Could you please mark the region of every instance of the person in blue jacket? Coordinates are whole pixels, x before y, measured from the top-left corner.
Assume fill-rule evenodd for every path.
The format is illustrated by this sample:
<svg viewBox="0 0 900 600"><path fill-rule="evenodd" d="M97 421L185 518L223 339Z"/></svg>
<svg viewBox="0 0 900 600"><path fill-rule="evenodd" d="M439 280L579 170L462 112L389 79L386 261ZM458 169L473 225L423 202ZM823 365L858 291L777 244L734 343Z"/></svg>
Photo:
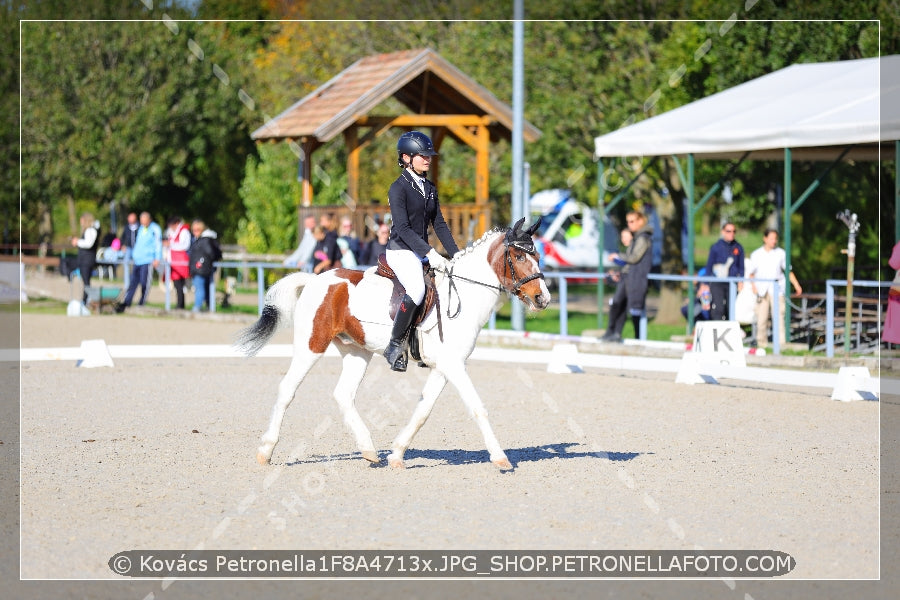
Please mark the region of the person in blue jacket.
<svg viewBox="0 0 900 600"><path fill-rule="evenodd" d="M140 215L140 224L135 239L135 244L132 251L133 268L126 295L122 303L116 305L116 312L121 313L130 306L138 286L141 285L141 296L139 304L144 306L150 285L152 273L151 268L156 269L162 258L162 231L160 226L153 221L149 212L144 211Z"/></svg>
<svg viewBox="0 0 900 600"><path fill-rule="evenodd" d="M742 245L735 240L736 226L731 222L726 222L721 229L721 238L712 245L705 268L707 274L720 278L731 277L744 277L744 270L745 254ZM729 282L711 282L709 286L711 295L710 320L728 320L729 316L728 298L729 294ZM739 293L744 283L740 282L736 285Z"/></svg>

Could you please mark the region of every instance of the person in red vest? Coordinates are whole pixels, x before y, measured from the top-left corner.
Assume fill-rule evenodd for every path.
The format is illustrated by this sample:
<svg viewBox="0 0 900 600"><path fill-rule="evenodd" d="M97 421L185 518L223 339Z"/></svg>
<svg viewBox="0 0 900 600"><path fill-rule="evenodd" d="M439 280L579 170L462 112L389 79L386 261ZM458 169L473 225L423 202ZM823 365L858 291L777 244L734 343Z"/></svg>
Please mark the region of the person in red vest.
<svg viewBox="0 0 900 600"><path fill-rule="evenodd" d="M192 240L190 229L180 216L172 216L167 223L166 239L163 245L168 247L172 282L176 292L177 302L175 306L179 309L185 309L184 285L189 276L189 251Z"/></svg>

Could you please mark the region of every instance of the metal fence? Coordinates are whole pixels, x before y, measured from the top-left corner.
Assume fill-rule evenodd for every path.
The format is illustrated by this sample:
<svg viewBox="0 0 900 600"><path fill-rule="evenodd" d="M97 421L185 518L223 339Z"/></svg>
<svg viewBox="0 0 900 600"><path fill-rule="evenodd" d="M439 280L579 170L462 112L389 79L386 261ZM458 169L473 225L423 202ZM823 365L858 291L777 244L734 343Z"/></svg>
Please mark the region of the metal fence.
<svg viewBox="0 0 900 600"><path fill-rule="evenodd" d="M596 272L580 271L555 272L549 271L544 273L546 279L556 283L559 312L559 335L568 336L569 304L569 282L573 280L598 282L604 275ZM256 271L257 313L261 314L264 305L266 272L270 270L295 270L277 262L221 261L214 264L221 274L223 268L233 268L244 274L246 284L250 281L246 275L251 269ZM734 320L738 283L750 281L746 278L731 277L722 279L710 276L697 276L650 274L647 279L658 281L707 283L723 281L729 283L729 319ZM847 287L846 280L826 280L825 348L827 357L833 357L835 344L835 317L837 300L834 288ZM772 331L772 350L775 355L781 354L780 328L784 326L777 302L773 302L771 319ZM892 284L887 281L865 281L853 281L853 287L872 288L885 288ZM881 302L877 302L877 337L880 342L882 317ZM642 315L638 339L646 339L647 315ZM172 309L171 288L166 286L164 306L167 311ZM780 292L777 280L756 279L773 283L773 293L776 297ZM163 262L163 271L168 279L171 275L171 264ZM208 298L215 299L215 285L213 281ZM487 328L496 329L495 318L493 314ZM598 295L598 311L604 302L604 297ZM210 311L215 312L215 301L210 301ZM689 310L693 310L692 299L689 299ZM859 346L859 332L855 337ZM123 261L113 263L125 266Z"/></svg>

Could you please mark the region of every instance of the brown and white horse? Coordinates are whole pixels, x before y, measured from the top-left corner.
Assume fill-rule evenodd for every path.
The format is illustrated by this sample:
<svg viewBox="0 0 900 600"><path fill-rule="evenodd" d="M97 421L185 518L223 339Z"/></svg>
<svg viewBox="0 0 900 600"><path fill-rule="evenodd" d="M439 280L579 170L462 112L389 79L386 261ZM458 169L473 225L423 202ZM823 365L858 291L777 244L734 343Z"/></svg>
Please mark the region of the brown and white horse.
<svg viewBox="0 0 900 600"><path fill-rule="evenodd" d="M262 314L255 324L240 332L236 345L248 356L256 355L276 331L294 322L293 357L288 371L280 383L268 430L263 434L256 459L263 465L269 462L278 439L283 417L301 382L333 340L344 364L334 394L348 428L352 431L363 458L375 463L380 461L370 433L354 405L355 395L374 354L380 355L389 340L393 323L387 312L393 283L376 273L374 267L364 272L340 268L320 274L294 273L279 280L268 290ZM551 298L540 271L531 236L534 228L522 230L522 219L512 228L492 230L450 260L446 270L436 274L439 304L418 327L421 359L431 370L410 421L394 440L388 459L390 466L403 467L403 457L417 431L423 426L447 380L452 382L481 430L492 462L504 470L512 467L492 430L483 404L466 370L466 361L475 347L476 339L494 309L501 305L506 293L516 296L534 312L548 307ZM437 326L437 310L443 311L441 327Z"/></svg>

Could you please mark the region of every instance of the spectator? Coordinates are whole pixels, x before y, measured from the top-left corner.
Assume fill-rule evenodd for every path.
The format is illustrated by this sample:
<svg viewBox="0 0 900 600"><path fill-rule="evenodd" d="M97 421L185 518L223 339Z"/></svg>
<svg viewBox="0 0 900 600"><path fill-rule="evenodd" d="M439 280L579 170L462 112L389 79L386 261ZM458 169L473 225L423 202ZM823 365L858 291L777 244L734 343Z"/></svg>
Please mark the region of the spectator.
<svg viewBox="0 0 900 600"><path fill-rule="evenodd" d="M333 213L323 213L320 218L320 226L322 227L325 237L325 249L330 266L325 269L341 267L341 254L340 249L337 243L338 236L335 227Z"/></svg>
<svg viewBox="0 0 900 600"><path fill-rule="evenodd" d="M332 253L329 244L334 242L328 239L325 228L321 225L316 225L313 230L313 234L317 244L314 248L312 262L312 272L317 274L325 271L331 268L333 263L331 259Z"/></svg>
<svg viewBox="0 0 900 600"><path fill-rule="evenodd" d="M887 311L886 313L882 338L886 342L894 344L900 344L900 241L894 247L889 262L889 266L896 271L892 284L889 290Z"/></svg>
<svg viewBox="0 0 900 600"><path fill-rule="evenodd" d="M311 261L313 250L316 244L316 240L313 234L313 229L315 226L315 217L311 215L304 217L304 231L298 247L292 254L283 261L284 266L294 267L304 271L311 271L312 267Z"/></svg>
<svg viewBox="0 0 900 600"><path fill-rule="evenodd" d="M339 239L344 239L349 250L353 256L354 267L361 257L361 246L359 238L354 230L352 221L348 216L341 219L339 232ZM350 265L344 262L345 267Z"/></svg>
<svg viewBox="0 0 900 600"><path fill-rule="evenodd" d="M639 335L641 317L644 311L649 275L652 259L652 229L643 213L633 209L626 216L627 227L633 235L633 239L623 254L614 253L609 256L614 262L622 261L624 264L609 311L607 331L601 339L607 342L621 342L625 321L626 313L631 316L636 339Z"/></svg>
<svg viewBox="0 0 900 600"><path fill-rule="evenodd" d="M214 263L222 259L222 253L217 238L216 232L206 227L204 222L198 219L192 222L191 229L194 239L189 255L190 269L194 291L194 301L193 312L200 312L203 308L204 302L211 309L215 300L214 293L211 287L214 278L215 268Z"/></svg>
<svg viewBox="0 0 900 600"><path fill-rule="evenodd" d="M190 275L188 252L192 241L191 232L180 216L172 216L167 223L166 239L163 243L168 249L172 284L176 292L176 308L185 309L184 283Z"/></svg>
<svg viewBox="0 0 900 600"><path fill-rule="evenodd" d="M346 268L353 268L357 266L357 262L346 238L342 237L337 237L336 242L341 256L339 266Z"/></svg>
<svg viewBox="0 0 900 600"><path fill-rule="evenodd" d="M777 280L779 289L777 318L781 319L785 313L785 287L786 254L784 250L778 247L778 232L773 229L766 229L763 235L763 245L752 252L750 258L751 270L748 274L751 284L751 288L756 297L756 342L758 348L765 348L767 344L770 314L775 301L772 281L762 280ZM794 274L791 270L787 275L796 295L801 294L803 290ZM785 326L780 326L779 331L780 344L785 344L786 337Z"/></svg>
<svg viewBox="0 0 900 600"><path fill-rule="evenodd" d="M71 245L77 248L77 264L83 283L83 304L88 304L88 289L90 285L92 274L97 264L97 255L100 239L100 224L88 211L80 216L80 224L82 229L80 237L72 237Z"/></svg>
<svg viewBox="0 0 900 600"><path fill-rule="evenodd" d="M125 253L124 259L126 263L132 261L132 254L135 243L138 230L140 226L136 212L130 212L127 216L127 222L120 237L122 249Z"/></svg>
<svg viewBox="0 0 900 600"><path fill-rule="evenodd" d="M615 269L605 272L604 280L604 284L615 285L621 280L621 268L627 264L617 253L611 253L608 258L620 269ZM626 227L620 231L620 244L622 249L626 251L633 241L633 233Z"/></svg>
<svg viewBox="0 0 900 600"><path fill-rule="evenodd" d="M705 268L707 273L719 278L734 277L744 277L744 248L735 240L736 228L732 222L726 222L721 230L721 238L712 245ZM725 282L710 282L711 301L710 320L728 320L729 316L728 298L729 294L729 284ZM738 281L737 288L739 292L742 288L744 283Z"/></svg>
<svg viewBox="0 0 900 600"><path fill-rule="evenodd" d="M681 309L683 315L687 320L688 316L688 312L693 304L694 322L710 320L711 296L710 289L708 283L700 283L697 288L694 302L685 304ZM702 267L696 274L701 277L706 275L705 267Z"/></svg>
<svg viewBox="0 0 900 600"><path fill-rule="evenodd" d="M138 220L138 215L134 212L130 212L127 216L125 226L120 237L121 247L123 254L123 262L124 284L127 288L130 283L130 275L132 268L131 264L133 259L133 248L136 240L137 232L140 226Z"/></svg>
<svg viewBox="0 0 900 600"><path fill-rule="evenodd" d="M139 304L144 306L152 275L152 270L159 266L162 255L162 231L159 225L153 222L149 212L144 211L140 215L140 223L135 240L133 250L133 267L129 284L124 301L116 305L116 312L121 313L130 306L138 286L141 285L141 296Z"/></svg>
<svg viewBox="0 0 900 600"><path fill-rule="evenodd" d="M378 227L375 238L368 243L363 253L360 264L367 265L375 265L379 256L385 253L390 234L390 226L386 223L381 223Z"/></svg>

